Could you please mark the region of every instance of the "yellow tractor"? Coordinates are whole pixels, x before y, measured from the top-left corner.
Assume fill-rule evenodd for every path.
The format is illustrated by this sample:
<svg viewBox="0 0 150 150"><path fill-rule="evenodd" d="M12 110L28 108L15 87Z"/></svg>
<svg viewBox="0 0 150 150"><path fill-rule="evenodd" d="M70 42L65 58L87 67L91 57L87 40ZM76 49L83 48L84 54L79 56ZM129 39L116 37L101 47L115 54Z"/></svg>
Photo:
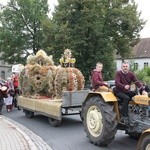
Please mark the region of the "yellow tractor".
<svg viewBox="0 0 150 150"><path fill-rule="evenodd" d="M121 123L120 118L120 109L122 105L114 95L113 92L94 92L90 91L83 104L82 105L82 114L85 132L86 132L87 136L92 143L99 146L105 146L109 144L114 140L117 130L124 130L126 134L128 134L131 138L135 139L139 139L138 146L137 144L137 149L142 150L150 150L150 112L149 108L150 104L150 97L147 97L143 95L138 95L134 96L132 102L131 100L128 107L129 111L129 120L128 124L125 124Z"/></svg>
<svg viewBox="0 0 150 150"><path fill-rule="evenodd" d="M49 121L51 125L55 127L60 125L63 115L69 115L80 114L80 116L83 121L84 126L87 136L92 143L99 146L105 146L109 144L114 140L117 130L124 130L126 134L128 134L131 138L135 139L139 139L137 147L138 150L150 150L150 109L149 111L150 103L150 98L143 95L138 95L134 96L132 101L129 104L129 124L124 124L120 122L120 109L122 106L121 102L114 96L113 92L106 92L86 90L80 90L78 91L64 91L61 99L40 99L28 98L21 96L18 97L18 106L22 108L24 112L26 117L31 118L37 113L47 116Z"/></svg>

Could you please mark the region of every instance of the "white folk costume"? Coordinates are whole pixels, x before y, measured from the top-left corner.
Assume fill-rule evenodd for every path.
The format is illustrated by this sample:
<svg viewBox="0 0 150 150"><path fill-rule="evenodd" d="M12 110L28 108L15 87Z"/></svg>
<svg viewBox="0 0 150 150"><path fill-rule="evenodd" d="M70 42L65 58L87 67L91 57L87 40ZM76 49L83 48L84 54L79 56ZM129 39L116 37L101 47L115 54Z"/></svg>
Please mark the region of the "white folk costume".
<svg viewBox="0 0 150 150"><path fill-rule="evenodd" d="M7 78L7 84L6 82L8 89L7 94L7 98L5 98L4 102L6 106L7 111L10 112L12 110L13 104L13 96L14 92L13 85L11 81L11 78Z"/></svg>

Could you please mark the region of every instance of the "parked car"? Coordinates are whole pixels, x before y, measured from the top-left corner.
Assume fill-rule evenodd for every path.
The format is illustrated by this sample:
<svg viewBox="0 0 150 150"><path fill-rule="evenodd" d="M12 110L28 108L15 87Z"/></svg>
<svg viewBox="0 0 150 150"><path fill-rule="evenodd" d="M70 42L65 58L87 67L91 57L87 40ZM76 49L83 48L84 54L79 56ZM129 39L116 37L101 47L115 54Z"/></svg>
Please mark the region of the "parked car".
<svg viewBox="0 0 150 150"><path fill-rule="evenodd" d="M109 84L110 88L111 88L115 86L115 80L107 80L109 81L105 81Z"/></svg>

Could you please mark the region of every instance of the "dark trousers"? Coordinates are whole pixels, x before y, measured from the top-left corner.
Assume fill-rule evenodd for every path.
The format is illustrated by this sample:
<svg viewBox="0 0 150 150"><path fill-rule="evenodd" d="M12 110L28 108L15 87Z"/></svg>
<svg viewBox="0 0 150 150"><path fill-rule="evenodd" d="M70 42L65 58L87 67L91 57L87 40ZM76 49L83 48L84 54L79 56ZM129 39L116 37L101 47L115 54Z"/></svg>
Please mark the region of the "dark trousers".
<svg viewBox="0 0 150 150"><path fill-rule="evenodd" d="M4 100L2 99L0 99L0 112L1 112L4 104Z"/></svg>
<svg viewBox="0 0 150 150"><path fill-rule="evenodd" d="M125 93L118 91L116 91L115 94L121 101L122 105L121 112L122 117L127 117L128 115L128 107L129 101L131 101L133 96L137 95L133 92Z"/></svg>
<svg viewBox="0 0 150 150"><path fill-rule="evenodd" d="M4 105L0 105L0 113L1 113L3 106Z"/></svg>

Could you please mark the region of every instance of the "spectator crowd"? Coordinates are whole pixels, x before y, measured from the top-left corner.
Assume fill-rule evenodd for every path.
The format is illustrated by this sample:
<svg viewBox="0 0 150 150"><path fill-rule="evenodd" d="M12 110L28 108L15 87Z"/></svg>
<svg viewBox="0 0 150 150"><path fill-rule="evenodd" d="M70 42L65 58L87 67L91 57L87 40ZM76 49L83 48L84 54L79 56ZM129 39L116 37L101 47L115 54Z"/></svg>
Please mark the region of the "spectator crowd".
<svg viewBox="0 0 150 150"><path fill-rule="evenodd" d="M5 82L3 79L0 79L0 115L2 114L1 111L4 105L6 105L6 108L7 112L11 112L15 106L16 108L17 106L17 97L19 93L18 84L19 74L17 73L13 73L10 78L9 76Z"/></svg>

